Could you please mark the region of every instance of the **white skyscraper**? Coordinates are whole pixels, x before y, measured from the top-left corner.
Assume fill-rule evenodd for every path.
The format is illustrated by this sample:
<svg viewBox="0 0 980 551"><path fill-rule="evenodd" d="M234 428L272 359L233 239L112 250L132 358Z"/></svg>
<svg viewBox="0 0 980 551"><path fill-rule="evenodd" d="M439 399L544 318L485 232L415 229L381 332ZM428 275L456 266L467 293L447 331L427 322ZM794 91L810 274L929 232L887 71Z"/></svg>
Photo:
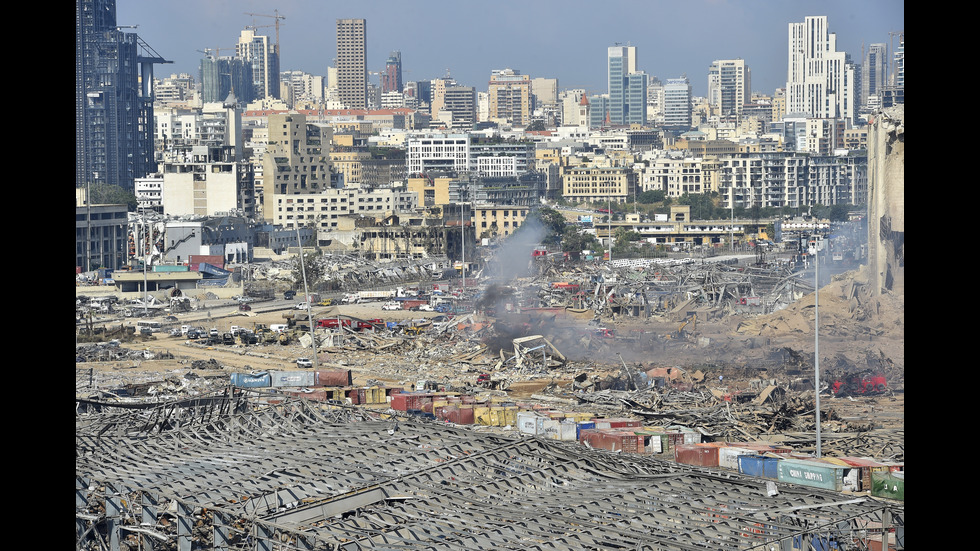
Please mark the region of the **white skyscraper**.
<svg viewBox="0 0 980 551"><path fill-rule="evenodd" d="M855 96L854 67L849 63L845 52L837 51L835 33L829 33L827 16L810 16L802 23L789 23L789 56L786 92L788 113L804 113L812 117L825 118L838 118L853 121L855 113Z"/></svg>

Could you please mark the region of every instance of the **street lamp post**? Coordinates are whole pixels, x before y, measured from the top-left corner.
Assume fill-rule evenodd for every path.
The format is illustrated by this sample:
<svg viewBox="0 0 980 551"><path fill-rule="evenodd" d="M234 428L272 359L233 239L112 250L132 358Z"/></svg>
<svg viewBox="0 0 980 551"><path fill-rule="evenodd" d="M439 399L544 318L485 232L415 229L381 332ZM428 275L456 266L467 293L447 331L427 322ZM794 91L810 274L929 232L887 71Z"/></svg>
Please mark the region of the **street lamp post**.
<svg viewBox="0 0 980 551"><path fill-rule="evenodd" d="M307 276L305 270L305 263L303 257L303 248L300 236L298 223L296 226L297 242L299 247L299 251L301 270L303 277L305 300L307 308L308 320L313 352L312 357L314 370L318 369L318 362L316 342L315 332L312 315L310 300L310 296L308 291ZM338 329L340 329L340 325L338 322Z"/></svg>

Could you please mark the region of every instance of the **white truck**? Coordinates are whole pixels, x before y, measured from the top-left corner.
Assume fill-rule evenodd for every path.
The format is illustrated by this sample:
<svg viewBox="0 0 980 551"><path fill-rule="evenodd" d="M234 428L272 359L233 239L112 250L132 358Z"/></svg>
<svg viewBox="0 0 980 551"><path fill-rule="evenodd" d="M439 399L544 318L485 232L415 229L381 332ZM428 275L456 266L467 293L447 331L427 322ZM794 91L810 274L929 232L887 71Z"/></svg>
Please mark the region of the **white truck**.
<svg viewBox="0 0 980 551"><path fill-rule="evenodd" d="M343 303L351 304L372 301L388 300L394 298L404 296L404 290L400 287L396 289L382 290L360 291L353 293L346 294L343 299Z"/></svg>

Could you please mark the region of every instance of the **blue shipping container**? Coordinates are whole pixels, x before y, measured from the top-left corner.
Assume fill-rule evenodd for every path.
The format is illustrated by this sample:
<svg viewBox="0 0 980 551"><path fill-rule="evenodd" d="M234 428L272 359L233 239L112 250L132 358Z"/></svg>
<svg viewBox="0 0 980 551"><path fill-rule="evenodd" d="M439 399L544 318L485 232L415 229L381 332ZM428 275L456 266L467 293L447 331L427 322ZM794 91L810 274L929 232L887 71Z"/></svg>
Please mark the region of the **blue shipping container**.
<svg viewBox="0 0 980 551"><path fill-rule="evenodd" d="M751 476L778 479L778 463L781 459L756 455L740 455L738 459L739 472Z"/></svg>
<svg viewBox="0 0 980 551"><path fill-rule="evenodd" d="M231 374L231 385L242 388L265 388L271 386L271 375L266 372L261 373L252 374L244 373L235 373Z"/></svg>
<svg viewBox="0 0 980 551"><path fill-rule="evenodd" d="M591 421L587 422L581 422L577 423L576 439L581 439L581 430L588 430L595 429L595 423Z"/></svg>

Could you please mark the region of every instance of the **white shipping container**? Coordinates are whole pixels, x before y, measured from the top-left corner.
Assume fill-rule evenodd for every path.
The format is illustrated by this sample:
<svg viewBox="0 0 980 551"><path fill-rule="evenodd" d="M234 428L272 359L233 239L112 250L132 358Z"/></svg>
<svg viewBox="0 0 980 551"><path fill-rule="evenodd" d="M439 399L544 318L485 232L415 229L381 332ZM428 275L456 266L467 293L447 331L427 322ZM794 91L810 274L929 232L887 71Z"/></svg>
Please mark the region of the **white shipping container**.
<svg viewBox="0 0 980 551"><path fill-rule="evenodd" d="M737 471L739 468L738 457L742 455L754 455L758 452L745 448L742 448L734 446L728 446L719 448L719 465L720 467L732 469Z"/></svg>
<svg viewBox="0 0 980 551"><path fill-rule="evenodd" d="M540 424L540 431L537 435L549 439L553 439L557 440L560 439L561 429L559 421L545 417Z"/></svg>
<svg viewBox="0 0 980 551"><path fill-rule="evenodd" d="M535 435L537 434L537 425L538 421L542 417L532 412L518 412L517 418L518 422L518 429L522 434Z"/></svg>
<svg viewBox="0 0 980 551"><path fill-rule="evenodd" d="M559 422L559 439L563 441L577 441L577 424L573 421Z"/></svg>

